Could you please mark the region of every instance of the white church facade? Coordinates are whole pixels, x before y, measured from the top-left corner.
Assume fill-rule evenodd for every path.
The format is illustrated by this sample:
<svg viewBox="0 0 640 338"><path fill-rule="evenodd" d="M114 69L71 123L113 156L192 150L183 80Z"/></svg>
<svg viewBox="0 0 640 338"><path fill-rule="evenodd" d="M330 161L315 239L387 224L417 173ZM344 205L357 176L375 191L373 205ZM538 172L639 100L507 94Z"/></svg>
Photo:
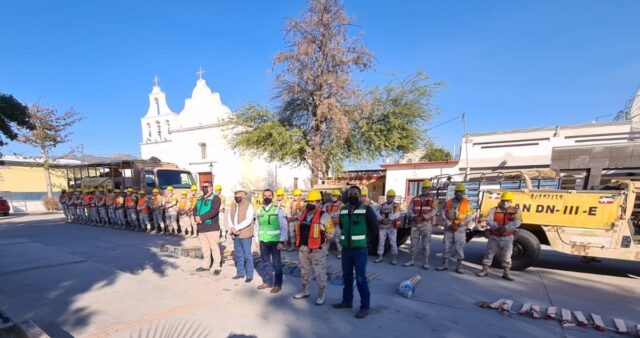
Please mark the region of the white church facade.
<svg viewBox="0 0 640 338"><path fill-rule="evenodd" d="M231 122L235 116L233 112L221 102L220 93L214 92L209 88L200 71L199 76L190 98L185 99L184 107L180 113L172 112L166 101L166 96L158 84L157 77L149 97L149 107L145 115L141 119L142 141L140 145L141 158L145 159L156 157L166 162L171 162L192 172L199 185L206 181L222 185L224 195L230 195L234 187L239 186L254 190L282 187L289 191L295 188L310 189L310 171L306 168L294 168L240 153L229 146L228 140L233 131Z"/></svg>

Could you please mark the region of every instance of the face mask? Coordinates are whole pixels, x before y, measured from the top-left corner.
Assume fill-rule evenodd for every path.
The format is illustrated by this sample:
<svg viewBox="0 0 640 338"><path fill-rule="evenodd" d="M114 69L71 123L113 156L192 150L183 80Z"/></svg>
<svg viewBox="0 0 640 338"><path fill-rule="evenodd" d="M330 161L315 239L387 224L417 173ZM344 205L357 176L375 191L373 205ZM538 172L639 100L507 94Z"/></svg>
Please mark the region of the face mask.
<svg viewBox="0 0 640 338"><path fill-rule="evenodd" d="M430 192L429 191L428 189L424 189L421 191L422 195L426 195Z"/></svg>
<svg viewBox="0 0 640 338"><path fill-rule="evenodd" d="M332 202L337 202L338 198L336 197L332 197L331 201L332 199Z"/></svg>
<svg viewBox="0 0 640 338"><path fill-rule="evenodd" d="M394 198L392 196L391 198L387 198L387 203L391 204L392 203L394 202Z"/></svg>
<svg viewBox="0 0 640 338"><path fill-rule="evenodd" d="M272 198L264 198L263 201L263 205L270 205L272 202Z"/></svg>
<svg viewBox="0 0 640 338"><path fill-rule="evenodd" d="M310 203L306 205L306 209L307 211L311 211L315 210L316 206L316 205Z"/></svg>
<svg viewBox="0 0 640 338"><path fill-rule="evenodd" d="M455 191L454 196L457 200L461 200L463 198L464 194L461 192L456 192Z"/></svg>
<svg viewBox="0 0 640 338"><path fill-rule="evenodd" d="M502 201L502 203L501 203L503 208L509 208L511 204L511 202L509 201Z"/></svg>
<svg viewBox="0 0 640 338"><path fill-rule="evenodd" d="M203 194L206 195L209 193L209 187L202 187Z"/></svg>
<svg viewBox="0 0 640 338"><path fill-rule="evenodd" d="M238 196L235 197L235 202L239 204L240 203L242 202L243 198Z"/></svg>
<svg viewBox="0 0 640 338"><path fill-rule="evenodd" d="M351 205L357 205L359 203L360 199L358 196L350 196L349 195L348 200Z"/></svg>

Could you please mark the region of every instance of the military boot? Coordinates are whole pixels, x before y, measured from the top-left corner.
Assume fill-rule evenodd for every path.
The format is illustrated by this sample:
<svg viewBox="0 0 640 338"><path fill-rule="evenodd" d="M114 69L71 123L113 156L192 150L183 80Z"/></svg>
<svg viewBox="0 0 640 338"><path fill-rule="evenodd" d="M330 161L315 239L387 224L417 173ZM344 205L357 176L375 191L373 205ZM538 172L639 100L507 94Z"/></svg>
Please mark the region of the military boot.
<svg viewBox="0 0 640 338"><path fill-rule="evenodd" d="M379 263L383 261L383 259L382 255L378 255L378 258L374 260L374 263Z"/></svg>
<svg viewBox="0 0 640 338"><path fill-rule="evenodd" d="M424 264L422 266L423 269L428 270L430 269L430 266L428 262L428 256L425 256L424 259Z"/></svg>
<svg viewBox="0 0 640 338"><path fill-rule="evenodd" d="M316 298L315 304L319 306L324 304L325 300L325 291L324 289L320 289L318 295L317 300Z"/></svg>
<svg viewBox="0 0 640 338"><path fill-rule="evenodd" d="M462 269L462 260L460 259L459 258L456 262L456 267L455 272L459 274L464 274L464 271Z"/></svg>
<svg viewBox="0 0 640 338"><path fill-rule="evenodd" d="M435 269L438 271L442 271L447 270L449 269L448 264L448 259L445 258L442 263L443 264Z"/></svg>
<svg viewBox="0 0 640 338"><path fill-rule="evenodd" d="M414 257L412 256L409 261L406 262L402 265L405 267L413 266L414 264Z"/></svg>
<svg viewBox="0 0 640 338"><path fill-rule="evenodd" d="M303 291L302 291L298 293L293 296L294 299L301 299L306 298L310 296L309 288L308 285L303 285Z"/></svg>
<svg viewBox="0 0 640 338"><path fill-rule="evenodd" d="M476 274L479 277L484 277L488 275L489 270L489 266L487 265L483 265L482 270Z"/></svg>
<svg viewBox="0 0 640 338"><path fill-rule="evenodd" d="M509 281L514 281L510 274L510 268L504 268L504 270L502 278Z"/></svg>
<svg viewBox="0 0 640 338"><path fill-rule="evenodd" d="M391 264L393 265L397 265L397 255L392 255L392 257Z"/></svg>

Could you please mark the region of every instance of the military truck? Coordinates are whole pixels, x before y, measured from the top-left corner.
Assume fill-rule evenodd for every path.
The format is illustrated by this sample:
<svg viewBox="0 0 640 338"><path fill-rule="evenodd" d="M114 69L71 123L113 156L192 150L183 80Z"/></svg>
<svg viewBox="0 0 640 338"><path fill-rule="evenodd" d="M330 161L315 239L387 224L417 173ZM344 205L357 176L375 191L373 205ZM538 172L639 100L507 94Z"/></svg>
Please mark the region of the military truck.
<svg viewBox="0 0 640 338"><path fill-rule="evenodd" d="M188 170L180 169L176 164L163 162L153 157L148 160L126 160L92 163L67 167L67 187L83 191L88 189L102 187L123 190L130 187L135 191L144 190L149 195L155 187L162 191L171 185L176 191L189 189L195 182L193 175Z"/></svg>
<svg viewBox="0 0 640 338"><path fill-rule="evenodd" d="M468 228L468 240L486 233L486 218L490 209L499 203L501 192L512 191L514 195L514 202L521 210L523 223L516 233L512 258L514 270L524 270L536 263L541 251L541 244L547 245L553 250L571 255L640 261L640 182L629 179L618 179L595 190L561 190L559 179L550 177L532 179L523 173L519 178L503 174L498 180L468 179L464 182L472 201L477 201L475 218Z"/></svg>

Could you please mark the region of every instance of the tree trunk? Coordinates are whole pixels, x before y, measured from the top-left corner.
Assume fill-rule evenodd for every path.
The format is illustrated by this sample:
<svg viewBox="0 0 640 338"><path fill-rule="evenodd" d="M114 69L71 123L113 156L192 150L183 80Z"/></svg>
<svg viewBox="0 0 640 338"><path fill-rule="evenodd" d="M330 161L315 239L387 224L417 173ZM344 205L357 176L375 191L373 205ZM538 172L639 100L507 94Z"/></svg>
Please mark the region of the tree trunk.
<svg viewBox="0 0 640 338"><path fill-rule="evenodd" d="M47 191L47 196L49 199L53 198L53 193L51 180L49 164L49 161L45 150L43 148L42 152L43 158L45 182Z"/></svg>

